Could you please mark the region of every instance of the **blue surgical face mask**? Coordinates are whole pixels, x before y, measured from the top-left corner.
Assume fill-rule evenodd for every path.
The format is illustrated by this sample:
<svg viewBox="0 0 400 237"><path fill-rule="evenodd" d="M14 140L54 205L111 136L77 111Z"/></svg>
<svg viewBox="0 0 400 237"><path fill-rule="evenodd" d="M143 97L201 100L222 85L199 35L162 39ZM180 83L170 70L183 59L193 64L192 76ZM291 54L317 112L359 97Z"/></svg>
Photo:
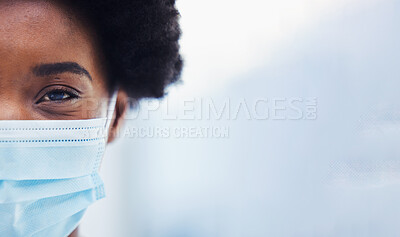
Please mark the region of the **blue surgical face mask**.
<svg viewBox="0 0 400 237"><path fill-rule="evenodd" d="M0 236L11 237L68 236L78 225L85 211L89 205L105 196L103 185L98 173L99 168L104 152L109 128L115 105L116 93L114 93L106 118L83 120L70 120L0 121Z"/></svg>

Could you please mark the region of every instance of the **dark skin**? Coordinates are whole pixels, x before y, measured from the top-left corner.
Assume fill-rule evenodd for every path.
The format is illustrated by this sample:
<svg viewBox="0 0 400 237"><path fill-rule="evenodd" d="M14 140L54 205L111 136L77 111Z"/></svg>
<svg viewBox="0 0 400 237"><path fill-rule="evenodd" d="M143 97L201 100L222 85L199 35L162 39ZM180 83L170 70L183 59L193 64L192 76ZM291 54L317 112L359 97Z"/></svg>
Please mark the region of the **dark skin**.
<svg viewBox="0 0 400 237"><path fill-rule="evenodd" d="M103 101L110 97L107 86L101 52L96 45L95 38L89 28L83 24L63 7L55 4L43 1L11 1L0 0L0 120L73 120L105 117L107 112L107 104ZM109 143L115 139L114 135L121 125L127 108L127 96L121 87L118 93L116 110L114 114L109 133ZM69 237L78 237L76 229Z"/></svg>

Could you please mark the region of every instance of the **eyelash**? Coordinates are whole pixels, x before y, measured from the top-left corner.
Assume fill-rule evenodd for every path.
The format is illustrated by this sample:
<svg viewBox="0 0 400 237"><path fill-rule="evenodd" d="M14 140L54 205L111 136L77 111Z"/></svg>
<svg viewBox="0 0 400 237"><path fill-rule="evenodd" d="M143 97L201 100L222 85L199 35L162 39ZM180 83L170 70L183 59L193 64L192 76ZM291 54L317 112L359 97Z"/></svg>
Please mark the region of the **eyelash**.
<svg viewBox="0 0 400 237"><path fill-rule="evenodd" d="M71 89L64 88L62 87L58 87L60 88L49 89L48 91L44 92L44 95L35 103L38 104L44 102L57 103L61 103L69 101L73 99L77 99L80 98L79 93L71 88ZM63 98L59 100L51 100L48 95L52 93L63 93L69 97L67 98ZM45 98L48 97L48 99Z"/></svg>

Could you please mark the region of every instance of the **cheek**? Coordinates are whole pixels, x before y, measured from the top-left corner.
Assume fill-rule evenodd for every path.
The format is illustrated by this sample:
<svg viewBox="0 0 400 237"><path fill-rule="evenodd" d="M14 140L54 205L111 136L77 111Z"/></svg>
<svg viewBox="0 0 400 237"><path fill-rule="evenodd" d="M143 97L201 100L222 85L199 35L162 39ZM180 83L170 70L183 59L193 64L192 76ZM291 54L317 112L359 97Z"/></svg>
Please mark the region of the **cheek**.
<svg viewBox="0 0 400 237"><path fill-rule="evenodd" d="M81 114L81 118L79 119L84 119L97 118L106 117L107 113L107 98L105 97L99 97L95 98L85 99L79 109L79 113Z"/></svg>

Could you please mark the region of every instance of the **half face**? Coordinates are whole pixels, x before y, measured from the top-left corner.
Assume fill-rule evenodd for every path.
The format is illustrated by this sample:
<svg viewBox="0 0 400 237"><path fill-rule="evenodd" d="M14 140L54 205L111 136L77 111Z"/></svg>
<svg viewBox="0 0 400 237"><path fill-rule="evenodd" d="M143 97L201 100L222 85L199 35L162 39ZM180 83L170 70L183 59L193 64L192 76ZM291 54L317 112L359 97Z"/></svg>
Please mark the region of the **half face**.
<svg viewBox="0 0 400 237"><path fill-rule="evenodd" d="M0 0L0 120L53 120L88 119L106 116L106 99L108 95L100 54L96 49L94 38L89 29L85 27L76 20L61 7L45 1L8 1Z"/></svg>

